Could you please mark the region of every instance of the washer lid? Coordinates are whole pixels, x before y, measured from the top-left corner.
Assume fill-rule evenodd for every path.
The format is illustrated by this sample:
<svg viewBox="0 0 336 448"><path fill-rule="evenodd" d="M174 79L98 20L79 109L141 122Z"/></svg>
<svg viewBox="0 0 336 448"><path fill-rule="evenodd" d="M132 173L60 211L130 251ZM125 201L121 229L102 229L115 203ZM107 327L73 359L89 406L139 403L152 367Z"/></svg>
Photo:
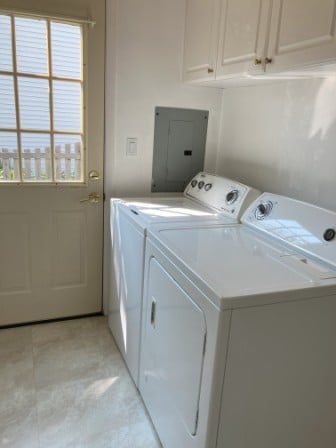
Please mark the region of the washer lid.
<svg viewBox="0 0 336 448"><path fill-rule="evenodd" d="M241 225L208 228L203 227L183 229L152 228L149 232L149 238L164 251L181 270L201 288L212 292L218 305L223 308L231 308L235 306L235 298L249 298L250 296L261 295L304 289L322 285L326 282L336 283L336 270L332 270L325 265L317 263L294 252L285 251L284 247L273 242L269 243L260 238L252 231Z"/></svg>
<svg viewBox="0 0 336 448"><path fill-rule="evenodd" d="M200 221L217 219L221 221L228 221L231 223L237 222L235 219L226 217L216 211L206 207L192 200L182 197L177 197L173 198L148 198L119 202L118 207L123 210L133 215L134 219L138 218L143 221L146 225L163 222L188 221Z"/></svg>

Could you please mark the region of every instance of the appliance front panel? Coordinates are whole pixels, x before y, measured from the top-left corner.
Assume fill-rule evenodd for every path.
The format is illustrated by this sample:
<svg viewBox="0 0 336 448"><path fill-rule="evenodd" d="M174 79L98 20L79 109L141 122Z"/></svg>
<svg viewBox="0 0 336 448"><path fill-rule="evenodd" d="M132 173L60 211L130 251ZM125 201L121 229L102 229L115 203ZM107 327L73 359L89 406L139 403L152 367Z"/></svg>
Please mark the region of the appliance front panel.
<svg viewBox="0 0 336 448"><path fill-rule="evenodd" d="M142 299L143 271L143 265L145 245L145 240L144 233L140 231L135 227L133 222L125 215L117 210L114 215L113 229L112 278L112 289L110 297L109 316L109 324L116 342L134 381L138 386L140 338Z"/></svg>
<svg viewBox="0 0 336 448"><path fill-rule="evenodd" d="M217 448L229 447L240 448L334 448L336 444L336 381L336 362L335 351L336 329L336 295L308 300L234 310L232 314L230 337L223 391L221 420Z"/></svg>
<svg viewBox="0 0 336 448"><path fill-rule="evenodd" d="M151 258L149 268L147 293L144 299L144 314L140 378L140 390L164 446L189 446L191 437L197 433L197 423L203 365L204 348L206 331L205 318L202 311L174 279L167 273L156 259Z"/></svg>

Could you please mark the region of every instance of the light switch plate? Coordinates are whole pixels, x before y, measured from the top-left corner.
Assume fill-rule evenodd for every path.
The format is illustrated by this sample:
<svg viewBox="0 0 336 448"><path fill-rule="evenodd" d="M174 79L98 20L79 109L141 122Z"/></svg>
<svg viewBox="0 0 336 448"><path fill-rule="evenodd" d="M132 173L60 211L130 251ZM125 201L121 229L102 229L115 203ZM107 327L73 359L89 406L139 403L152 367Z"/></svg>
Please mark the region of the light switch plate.
<svg viewBox="0 0 336 448"><path fill-rule="evenodd" d="M130 138L127 138L126 149L126 155L129 156L136 156L137 154L137 138L133 137L133 138L128 137Z"/></svg>

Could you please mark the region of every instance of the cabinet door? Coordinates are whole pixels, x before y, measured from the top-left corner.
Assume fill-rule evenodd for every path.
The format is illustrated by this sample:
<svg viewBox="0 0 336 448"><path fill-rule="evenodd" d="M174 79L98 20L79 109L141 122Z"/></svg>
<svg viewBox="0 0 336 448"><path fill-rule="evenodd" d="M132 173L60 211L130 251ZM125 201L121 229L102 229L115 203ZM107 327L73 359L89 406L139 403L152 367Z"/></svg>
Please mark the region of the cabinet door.
<svg viewBox="0 0 336 448"><path fill-rule="evenodd" d="M273 6L269 44L267 56L273 60L267 67L267 71L272 72L279 72L285 70L290 70L307 65L317 64L331 59L335 60L336 54L335 19L335 12L336 0L275 0Z"/></svg>
<svg viewBox="0 0 336 448"><path fill-rule="evenodd" d="M184 64L184 80L186 81L215 79L215 66L218 44L218 28L219 22L220 0L187 0L186 12L185 31Z"/></svg>
<svg viewBox="0 0 336 448"><path fill-rule="evenodd" d="M267 35L270 9L270 4L269 0L224 0L221 17L220 32L220 38L217 63L216 78L232 77L238 75L243 75L247 73L256 74L262 74L264 70L264 62L265 44Z"/></svg>

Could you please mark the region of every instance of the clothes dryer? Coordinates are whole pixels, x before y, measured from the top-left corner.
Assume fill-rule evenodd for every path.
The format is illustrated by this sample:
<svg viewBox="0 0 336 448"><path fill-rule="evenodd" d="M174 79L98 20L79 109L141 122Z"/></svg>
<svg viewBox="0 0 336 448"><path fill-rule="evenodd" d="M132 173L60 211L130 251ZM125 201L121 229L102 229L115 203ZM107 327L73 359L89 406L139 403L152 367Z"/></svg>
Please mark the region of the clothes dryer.
<svg viewBox="0 0 336 448"><path fill-rule="evenodd" d="M257 190L229 179L202 172L192 179L182 196L141 198L135 199L111 199L111 229L112 251L111 293L109 304L109 325L116 342L134 381L138 385L142 301L145 241L148 227L155 223L175 222L177 226L182 226L187 223L192 226L196 226L202 223L207 226L237 223L249 204L260 194Z"/></svg>
<svg viewBox="0 0 336 448"><path fill-rule="evenodd" d="M334 448L336 444L336 356L336 213L280 196L264 194L252 204L243 216L241 225L183 228L168 224L152 226L147 237L140 376L139 389L164 448L247 448Z"/></svg>

